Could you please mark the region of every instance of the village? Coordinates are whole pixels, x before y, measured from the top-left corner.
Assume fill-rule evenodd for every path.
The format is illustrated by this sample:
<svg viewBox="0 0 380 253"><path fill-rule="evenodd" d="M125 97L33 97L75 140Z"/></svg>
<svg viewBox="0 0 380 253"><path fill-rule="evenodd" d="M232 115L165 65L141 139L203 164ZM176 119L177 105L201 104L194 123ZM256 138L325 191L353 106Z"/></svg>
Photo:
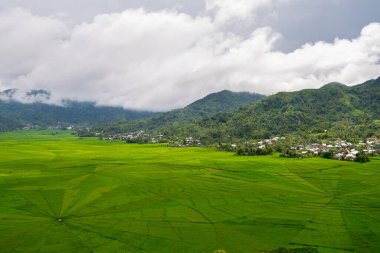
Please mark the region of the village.
<svg viewBox="0 0 380 253"><path fill-rule="evenodd" d="M305 145L300 145L291 148L298 151L296 153L302 157L313 156L323 156L323 154L331 154L333 159L342 160L346 160L351 161L355 160L360 152L362 152L369 156L373 156L379 154L380 152L379 140L376 138L368 138L364 143L364 141L357 143L352 143L344 140L340 140L332 141L325 143ZM328 157L327 155L324 156Z"/></svg>
<svg viewBox="0 0 380 253"><path fill-rule="evenodd" d="M355 161L360 153L370 156L380 155L380 139L375 137L365 139L359 142L355 143L340 139L332 140L325 140L318 143L289 144L286 137L274 137L253 142L216 144L217 150L235 152L240 155L266 155L275 152L280 153L282 157L297 158L320 157L339 160ZM110 141L115 140L125 141L127 143L140 143L145 144L166 143L171 147L209 147L210 145L203 144L199 138L195 138L191 136L175 139L166 137L162 134L157 134L153 135L142 131L129 132L131 133L105 135L99 131L93 134L101 139ZM245 152L250 149L252 152Z"/></svg>
<svg viewBox="0 0 380 253"><path fill-rule="evenodd" d="M219 149L240 153L247 154L247 152L240 152L240 150L256 150L255 154L260 154L259 150L269 150L269 153L276 151L280 153L282 157L297 158L320 157L339 160L355 161L361 153L367 156L374 156L380 154L380 140L375 137L364 140L357 143L353 143L345 140L324 141L319 143L303 144L292 145L290 146L286 144L286 137L273 137L273 138L251 143L247 142L243 144L232 144L227 147L222 145L218 145ZM269 154L264 152L260 153Z"/></svg>
<svg viewBox="0 0 380 253"><path fill-rule="evenodd" d="M134 131L136 132L132 132L120 134L111 134L105 135L101 132L95 132L92 136L98 137L103 140L111 141L115 140L124 141L127 143L134 143L149 144L162 143L166 143L169 141L165 139L163 134L152 135L147 133L144 131Z"/></svg>

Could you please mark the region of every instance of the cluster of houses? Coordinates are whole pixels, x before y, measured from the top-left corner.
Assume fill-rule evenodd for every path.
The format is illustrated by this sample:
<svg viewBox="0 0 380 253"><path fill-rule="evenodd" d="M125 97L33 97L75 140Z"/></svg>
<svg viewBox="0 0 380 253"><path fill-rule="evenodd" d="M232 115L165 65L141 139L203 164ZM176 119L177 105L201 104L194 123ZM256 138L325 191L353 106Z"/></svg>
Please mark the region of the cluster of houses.
<svg viewBox="0 0 380 253"><path fill-rule="evenodd" d="M218 150L225 151L235 152L239 154L244 152L244 155L261 155L272 154L274 148L277 144L277 143L281 141L285 141L287 139L284 137L272 137L274 138L266 139L256 142L248 142L242 143L236 144L238 143L229 144L223 143L219 143L216 147Z"/></svg>
<svg viewBox="0 0 380 253"><path fill-rule="evenodd" d="M158 134L157 136L153 137L150 138L150 143L164 143L168 141L165 139L163 134Z"/></svg>
<svg viewBox="0 0 380 253"><path fill-rule="evenodd" d="M61 122L57 122L56 124L48 127L46 129L51 130L80 130L80 128L74 125L69 124ZM21 130L28 131L32 130L45 129L44 127L42 126L30 124L27 124L21 128Z"/></svg>
<svg viewBox="0 0 380 253"><path fill-rule="evenodd" d="M169 146L176 147L201 147L202 145L201 141L198 139L192 138L194 137L188 136L190 137L187 137L182 140L170 141Z"/></svg>
<svg viewBox="0 0 380 253"><path fill-rule="evenodd" d="M256 142L248 142L244 143L244 145L249 146L254 146L260 149L264 149L265 148L274 146L277 142L281 140L282 141L286 139L285 137L274 137L272 138L263 140ZM231 147L234 149L238 148L241 145L239 144L231 144Z"/></svg>
<svg viewBox="0 0 380 253"><path fill-rule="evenodd" d="M256 149L256 151L252 154L269 154L272 152L258 152L257 150L276 150L285 153L285 157L313 157L317 156L328 157L333 159L342 160L354 161L357 157L359 153L364 153L369 156L378 155L380 154L380 139L376 138L369 138L358 143L353 143L343 140L327 141L323 143L304 144L292 145L288 144L285 137L272 137L274 138L262 140L257 142L247 142L243 144L237 144L219 145L217 146L219 150L231 151L235 152L240 149L247 150Z"/></svg>
<svg viewBox="0 0 380 253"><path fill-rule="evenodd" d="M190 136L183 139L177 140L167 140L163 134L158 134L153 136L143 131L136 131L138 132L133 132L121 134L113 134L105 135L100 132L95 132L94 135L104 140L112 141L113 140L118 140L125 141L131 143L149 143L153 144L158 143L169 143L169 146L176 147L198 147L202 146L201 141Z"/></svg>
<svg viewBox="0 0 380 253"><path fill-rule="evenodd" d="M56 124L48 127L49 130L79 130L80 128L79 126L75 125L62 122L57 122ZM89 130L89 128L86 129Z"/></svg>
<svg viewBox="0 0 380 253"><path fill-rule="evenodd" d="M272 146L276 144L277 142L281 140L285 140L287 138L283 137L274 137L270 139L267 139L257 142L258 148L263 149L269 147L267 146Z"/></svg>
<svg viewBox="0 0 380 253"><path fill-rule="evenodd" d="M137 139L142 137L146 138L150 137L148 135L143 132L145 131L140 131L136 132L127 133L119 134L114 134L104 135L103 133L99 132L95 132L95 136L99 137L103 140L120 140L125 141Z"/></svg>
<svg viewBox="0 0 380 253"><path fill-rule="evenodd" d="M149 144L162 143L169 143L169 146L176 147L199 147L203 145L200 140L190 136L185 138L176 140L172 139L168 139L164 134L159 134L153 135L144 131L137 131L135 132L123 133L107 134L100 132L91 132L91 136L97 137L103 140L112 141L116 140L123 141L130 143L145 143Z"/></svg>
<svg viewBox="0 0 380 253"><path fill-rule="evenodd" d="M119 140L128 142L133 143L163 143L168 141L165 139L163 134L160 134L153 136L143 131L135 131L137 132L133 132L121 134L110 134L105 136L104 134L99 132L95 132L95 135L103 140L108 140L110 141L115 140Z"/></svg>
<svg viewBox="0 0 380 253"><path fill-rule="evenodd" d="M353 161L361 151L370 156L380 154L380 140L376 138L368 138L368 140L357 143L353 143L343 140L330 141L326 143L313 144L303 145L298 145L290 149L295 150L300 157L314 156L318 156L327 153L332 153L332 159Z"/></svg>

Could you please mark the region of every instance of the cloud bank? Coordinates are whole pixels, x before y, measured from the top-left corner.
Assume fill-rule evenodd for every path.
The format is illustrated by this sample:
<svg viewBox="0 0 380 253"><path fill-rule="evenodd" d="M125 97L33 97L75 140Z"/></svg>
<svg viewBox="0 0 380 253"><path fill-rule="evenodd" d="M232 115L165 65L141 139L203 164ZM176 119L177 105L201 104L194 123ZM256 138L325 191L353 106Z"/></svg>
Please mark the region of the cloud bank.
<svg viewBox="0 0 380 253"><path fill-rule="evenodd" d="M181 107L212 92L227 89L237 91L248 91L269 94L281 91L290 91L305 88L316 88L328 82L336 81L348 84L355 84L380 75L380 23L373 23L366 26L357 38L350 40L337 38L333 43L319 42L312 44L306 44L293 52L285 53L275 50L275 44L282 36L268 27L257 28L250 35L245 37L223 30L223 24L237 18L250 18L259 7L272 8L276 2L267 0L253 1L238 0L240 8L231 9L228 1L208 0L207 9L214 11L214 15L206 15L192 16L173 10L149 12L142 9L129 9L124 12L98 15L91 22L69 27L59 20L52 17L43 17L34 15L27 10L19 8L0 13L0 90L8 88L29 89L45 89L52 92L52 99L58 100L64 98L75 99L81 101L94 101L100 105L122 106L131 109L161 111Z"/></svg>

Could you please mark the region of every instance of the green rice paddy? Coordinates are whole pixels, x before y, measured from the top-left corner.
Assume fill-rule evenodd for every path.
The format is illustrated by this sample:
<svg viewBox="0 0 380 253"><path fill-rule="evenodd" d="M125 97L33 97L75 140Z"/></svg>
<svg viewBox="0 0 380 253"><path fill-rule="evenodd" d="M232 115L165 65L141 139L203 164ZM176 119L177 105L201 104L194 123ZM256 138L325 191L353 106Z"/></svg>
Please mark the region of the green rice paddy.
<svg viewBox="0 0 380 253"><path fill-rule="evenodd" d="M319 252L362 252L375 253L380 252L380 158L373 158L370 163L364 164L318 159L287 159L276 156L258 157L239 157L234 154L199 148L169 148L164 145L136 145L90 139L80 139L65 131L51 136L51 131L41 132L21 132L0 134L0 252L121 252L174 253L187 252L211 253L222 248L228 253L249 253L275 249L281 247L293 248L310 246L318 248Z"/></svg>

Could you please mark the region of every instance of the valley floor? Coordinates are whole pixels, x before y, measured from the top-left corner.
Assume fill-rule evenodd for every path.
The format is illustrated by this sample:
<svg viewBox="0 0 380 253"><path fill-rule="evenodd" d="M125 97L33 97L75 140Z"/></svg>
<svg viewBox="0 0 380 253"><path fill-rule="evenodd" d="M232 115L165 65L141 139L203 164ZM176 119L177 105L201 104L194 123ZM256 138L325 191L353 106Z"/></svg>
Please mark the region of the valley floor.
<svg viewBox="0 0 380 253"><path fill-rule="evenodd" d="M373 158L370 163L364 164L318 159L289 159L276 156L256 157L239 157L234 154L199 148L169 148L164 145L142 145L100 141L96 139L80 139L66 131L53 135L51 131L41 132L20 132L0 134L0 252L124 252L171 253L188 252L211 253L222 248L228 253L244 253L275 249L281 247L316 247L322 253L366 252L371 253L380 252L380 158Z"/></svg>

